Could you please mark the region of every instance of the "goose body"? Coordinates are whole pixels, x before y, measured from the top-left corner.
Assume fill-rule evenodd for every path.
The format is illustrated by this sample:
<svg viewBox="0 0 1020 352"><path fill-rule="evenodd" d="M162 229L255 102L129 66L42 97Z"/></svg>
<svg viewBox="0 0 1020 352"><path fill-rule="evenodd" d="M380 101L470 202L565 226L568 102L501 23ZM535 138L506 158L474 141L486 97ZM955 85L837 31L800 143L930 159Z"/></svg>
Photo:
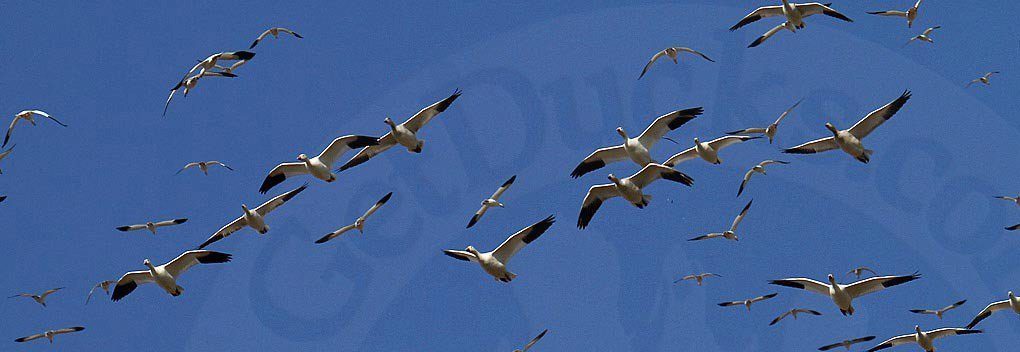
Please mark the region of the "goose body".
<svg viewBox="0 0 1020 352"><path fill-rule="evenodd" d="M908 28L911 28L913 23L916 19L919 13L919 8L923 0L917 0L915 4L910 8L905 11L894 10L882 11L870 11L866 13L876 15L883 16L898 17L902 17L907 20Z"/></svg>
<svg viewBox="0 0 1020 352"><path fill-rule="evenodd" d="M833 136L812 141L784 150L783 153L804 154L810 154L839 149L863 163L868 163L873 152L865 148L861 140L866 137L878 127L896 114L911 97L910 91L905 91L900 97L870 113L850 128L844 130L840 130L830 123L826 123L825 127L831 132Z"/></svg>
<svg viewBox="0 0 1020 352"><path fill-rule="evenodd" d="M615 130L623 139L623 143L619 145L601 148L587 156L571 173L571 177L577 178L603 167L610 163L629 159L640 167L656 162L651 155L651 150L657 142L664 138L667 133L680 127L703 113L703 108L696 107L671 112L657 118L639 135L631 138L621 126Z"/></svg>
<svg viewBox="0 0 1020 352"><path fill-rule="evenodd" d="M1000 73L999 71L993 71L987 73L981 77L980 77L969 82L965 87L969 87L975 83L979 83L983 84L987 86L990 86L990 78L992 75Z"/></svg>
<svg viewBox="0 0 1020 352"><path fill-rule="evenodd" d="M739 214L733 221L729 230L719 233L712 233L689 239L689 241L695 241L716 238L724 238L729 240L738 241L739 239L736 233L738 226L746 215L754 200L748 202Z"/></svg>
<svg viewBox="0 0 1020 352"><path fill-rule="evenodd" d="M166 292L175 297L181 295L184 289L176 283L181 275L193 266L200 264L227 263L232 259L230 254L205 250L191 250L183 253L172 261L159 266L154 266L149 259L144 259L143 264L148 270L128 272L118 280L111 297L112 301L118 301L135 290L139 284L155 283Z"/></svg>
<svg viewBox="0 0 1020 352"><path fill-rule="evenodd" d="M651 163L647 165L634 175L624 178L618 178L611 174L607 176L613 183L593 186L592 185L583 201L577 224L579 229L585 229L605 200L617 197L621 197L637 208L641 209L648 205L651 197L643 193L642 189L658 179L664 179L689 186L693 185L693 179L681 172L660 164Z"/></svg>
<svg viewBox="0 0 1020 352"><path fill-rule="evenodd" d="M480 209L473 215L468 224L467 228L474 226L487 211L489 208L498 207L502 208L506 206L499 201L502 194L512 185L516 178L516 175L514 175L500 186L492 195L492 196L482 201Z"/></svg>
<svg viewBox="0 0 1020 352"><path fill-rule="evenodd" d="M49 289L39 294L23 293L11 296L9 298L21 297L25 297L30 298L45 308L47 305L46 300L48 296L64 288L65 287L59 287L57 288Z"/></svg>
<svg viewBox="0 0 1020 352"><path fill-rule="evenodd" d="M748 311L750 311L751 306L755 303L769 299L777 296L777 292L741 301L734 301L718 303L718 305L723 307L736 306L745 306Z"/></svg>
<svg viewBox="0 0 1020 352"><path fill-rule="evenodd" d="M176 173L179 174L185 170L194 167L198 167L203 174L207 176L208 172L210 166L220 166L234 172L234 169L223 163L219 161L210 161L192 162L187 164L181 169Z"/></svg>
<svg viewBox="0 0 1020 352"><path fill-rule="evenodd" d="M349 230L356 229L361 233L363 233L364 225L368 218L370 216L387 202L392 195L392 191L383 197L378 201L361 216L357 218L353 224L345 226L337 230L326 235L315 242L317 244L325 243L326 242L341 235Z"/></svg>
<svg viewBox="0 0 1020 352"><path fill-rule="evenodd" d="M281 27L274 27L268 29L260 34L254 41L250 46L249 49L252 49L259 44L261 40L262 40L269 35L271 35L275 38L278 38L280 33L284 33L289 34L300 39L304 37L295 32L289 29Z"/></svg>
<svg viewBox="0 0 1020 352"><path fill-rule="evenodd" d="M934 41L931 37L931 34L933 31L941 28L941 26L935 26L926 29L923 33L913 37L904 45L906 45L914 41L918 40L930 43L934 43Z"/></svg>
<svg viewBox="0 0 1020 352"><path fill-rule="evenodd" d="M711 62L716 62L699 51L685 47L670 47L658 52L651 57L644 67L638 79L640 80L647 72L654 62L655 63L660 57L666 56L670 58L675 64L679 64L679 54L685 52L699 56L704 59Z"/></svg>
<svg viewBox="0 0 1020 352"><path fill-rule="evenodd" d="M333 166L344 154L353 149L375 146L380 143L378 138L370 136L352 135L346 135L335 139L317 156L311 158L306 154L299 154L297 158L298 162L281 163L269 172L260 187L259 192L264 194L277 185L289 178L301 175L310 175L317 179L330 183L336 180L336 176L332 171Z"/></svg>
<svg viewBox="0 0 1020 352"><path fill-rule="evenodd" d="M189 220L186 218L180 218L176 219L154 222L147 222L143 224L130 225L117 227L116 229L123 232L131 231L140 230L144 229L149 231L153 234L157 233L157 228L162 227L177 225L187 222Z"/></svg>
<svg viewBox="0 0 1020 352"><path fill-rule="evenodd" d="M721 164L722 162L718 155L720 150L729 146L746 141L760 138L762 137L738 136L731 135L718 138L708 142L701 142L699 138L694 138L694 146L670 157L663 165L670 167L675 167L676 165L688 160L699 158L713 164Z"/></svg>
<svg viewBox="0 0 1020 352"><path fill-rule="evenodd" d="M25 342L43 338L45 338L51 343L53 343L54 337L58 335L70 333L77 332L84 330L85 328L80 326L67 328L54 330L49 330L42 333L22 337L15 339L15 342Z"/></svg>
<svg viewBox="0 0 1020 352"><path fill-rule="evenodd" d="M802 98L786 110L770 125L764 128L749 128L742 130L727 132L728 135L738 135L761 134L765 136L769 139L769 143L772 144L777 133L779 125L785 117L791 113L803 100Z"/></svg>
<svg viewBox="0 0 1020 352"><path fill-rule="evenodd" d="M832 273L828 275L828 284L805 278L792 278L770 281L771 284L806 290L827 296L835 303L843 315L853 315L855 310L852 304L853 300L859 297L918 279L920 275L916 273L911 275L901 276L886 276L874 277L845 285L837 283Z"/></svg>
<svg viewBox="0 0 1020 352"><path fill-rule="evenodd" d="M815 2L799 4L792 3L787 0L782 0L782 4L777 6L768 6L760 7L743 18L736 24L730 28L731 32L746 25L768 17L783 17L786 21L771 29L751 43L748 47L756 47L775 34L784 29L794 32L805 27L804 18L817 14L822 14L848 22L854 22L850 19L827 5Z"/></svg>
<svg viewBox="0 0 1020 352"><path fill-rule="evenodd" d="M919 326L915 326L915 332L910 334L893 337L874 347L867 351L872 352L896 346L915 343L921 347L925 352L935 352L934 340L945 337L952 336L981 333L981 330L976 330L957 328L945 328L928 331L921 330Z"/></svg>
<svg viewBox="0 0 1020 352"><path fill-rule="evenodd" d="M225 225L212 235L197 248L202 250L209 245L225 238L236 232L248 227L260 234L267 234L270 228L266 225L265 218L269 213L287 202L307 188L307 184L295 189L279 195L253 209L249 209L246 205L242 204L242 216Z"/></svg>
<svg viewBox="0 0 1020 352"><path fill-rule="evenodd" d="M498 281L509 283L518 275L510 271L506 266L515 254L541 236L555 221L554 216L550 216L512 235L493 251L481 253L471 245L462 251L458 250L445 250L444 254L459 260L477 262L484 271Z"/></svg>

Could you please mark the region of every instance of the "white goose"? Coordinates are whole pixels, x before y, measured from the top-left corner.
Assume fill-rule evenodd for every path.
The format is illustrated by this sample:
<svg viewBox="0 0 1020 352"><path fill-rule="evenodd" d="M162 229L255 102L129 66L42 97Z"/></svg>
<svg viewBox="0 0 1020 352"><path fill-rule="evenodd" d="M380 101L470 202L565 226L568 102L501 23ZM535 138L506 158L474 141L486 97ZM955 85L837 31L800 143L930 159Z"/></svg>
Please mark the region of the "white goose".
<svg viewBox="0 0 1020 352"><path fill-rule="evenodd" d="M936 315L940 321L943 317L943 314L950 310L954 309L966 303L967 300L963 300L955 302L951 305L936 310L924 309L913 309L909 312L920 314Z"/></svg>
<svg viewBox="0 0 1020 352"><path fill-rule="evenodd" d="M193 89L197 86L199 79L203 77L227 77L232 78L237 76L228 72L220 72L204 71L193 76L185 78L178 82L171 90L164 107L163 116L165 117L169 105L178 90L184 88L185 97Z"/></svg>
<svg viewBox="0 0 1020 352"><path fill-rule="evenodd" d="M921 277L918 273L904 276L888 276L874 277L845 285L837 283L833 275L828 275L829 284L805 278L790 278L770 281L771 284L801 289L824 295L830 297L840 310L843 315L853 315L855 310L852 304L853 299L891 287L912 281Z"/></svg>
<svg viewBox="0 0 1020 352"><path fill-rule="evenodd" d="M288 178L300 175L308 175L326 182L332 182L336 180L336 175L332 173L331 169L341 156L351 150L379 144L379 138L370 136L348 135L334 139L317 157L309 158L307 154L302 153L297 156L298 162L281 163L271 170L260 187L259 192L264 194L277 185L283 182Z"/></svg>
<svg viewBox="0 0 1020 352"><path fill-rule="evenodd" d="M101 288L105 294L109 295L109 287L117 282L114 280L105 280L100 282L93 286L93 287L89 292L87 296L85 304L89 303L91 297L97 288Z"/></svg>
<svg viewBox="0 0 1020 352"><path fill-rule="evenodd" d="M1 161L11 154L11 153L16 145L14 146L13 146L9 149L3 152L0 152L0 161ZM2 174L2 169L0 169L0 174Z"/></svg>
<svg viewBox="0 0 1020 352"><path fill-rule="evenodd" d="M496 207L504 208L505 207L503 203L499 202L499 199L504 192L512 185L516 178L516 175L514 175L500 186L491 197L482 201L480 209L473 215L466 228L470 228L476 224L489 208Z"/></svg>
<svg viewBox="0 0 1020 352"><path fill-rule="evenodd" d="M825 127L834 135L808 142L792 148L785 149L783 153L804 154L810 154L839 149L852 156L862 163L868 163L873 151L865 148L861 140L867 136L886 121L895 115L911 97L910 91L905 91L900 97L869 114L850 128L845 130L838 130L830 123L826 123Z"/></svg>
<svg viewBox="0 0 1020 352"><path fill-rule="evenodd" d="M912 27L912 24L918 15L918 10L923 0L917 0L917 2L910 8L906 11L891 10L885 11L870 11L866 13L870 14L883 16L902 17L907 20L908 28Z"/></svg>
<svg viewBox="0 0 1020 352"><path fill-rule="evenodd" d="M767 175L765 168L765 166L773 164L789 164L789 162L777 160L766 160L759 163L746 172L742 182L738 190L737 197L741 195L747 184L751 178L755 173L759 173L763 175Z"/></svg>
<svg viewBox="0 0 1020 352"><path fill-rule="evenodd" d="M424 141L418 139L417 135L424 126L436 116L446 110L461 94L459 88L450 96L421 110L403 123L398 125L391 119L387 117L384 121L390 127L391 131L381 137L378 144L364 148L344 165L340 167L339 171L343 171L363 163L398 144L405 147L411 153L421 153Z"/></svg>
<svg viewBox="0 0 1020 352"><path fill-rule="evenodd" d="M623 139L623 144L599 149L587 156L571 173L571 178L578 178L585 174L601 168L613 162L629 159L642 168L651 163L658 163L650 156L650 151L658 141L664 138L667 133L680 127L704 112L701 107L687 109L674 111L657 118L639 135L634 138L629 137L622 127L618 127L616 131Z"/></svg>
<svg viewBox="0 0 1020 352"><path fill-rule="evenodd" d="M605 200L617 197L621 197L636 207L641 209L648 205L651 198L651 195L645 195L642 190L651 183L659 179L664 179L689 186L693 185L693 179L681 172L660 164L647 164L643 169L631 176L621 179L609 173L608 177L613 183L592 186L583 201L577 223L578 229L584 229L589 223Z"/></svg>
<svg viewBox="0 0 1020 352"><path fill-rule="evenodd" d="M872 352L904 344L918 344L924 350L928 352L935 352L934 340L945 337L951 336L971 334L982 333L982 330L976 330L957 328L944 328L928 331L922 331L919 326L915 325L915 332L910 334L893 337L868 350L868 352Z"/></svg>
<svg viewBox="0 0 1020 352"><path fill-rule="evenodd" d="M997 71L993 71L987 73L981 77L970 81L965 87L969 87L975 83L981 83L987 86L990 86L990 77L995 74L999 74L1001 72Z"/></svg>
<svg viewBox="0 0 1020 352"><path fill-rule="evenodd" d="M715 238L724 238L729 240L738 241L739 239L736 233L737 228L743 219L746 215L754 200L748 202L739 214L733 221L730 228L726 231L721 233L712 233L705 235L700 236L689 239L689 241L694 241L710 239Z"/></svg>
<svg viewBox="0 0 1020 352"><path fill-rule="evenodd" d="M250 45L249 49L252 49L259 44L259 42L265 38L266 36L271 35L275 38L278 38L280 32L286 33L300 39L304 37L289 29L281 27L274 27L268 29L259 35L255 41Z"/></svg>
<svg viewBox="0 0 1020 352"><path fill-rule="evenodd" d="M711 273L703 273L701 274L695 274L687 275L675 281L674 280L674 284L678 284L682 281L691 280L695 280L698 286L702 286L704 279L710 277L720 277L722 276L717 274Z"/></svg>
<svg viewBox="0 0 1020 352"><path fill-rule="evenodd" d="M916 40L919 40L933 44L934 40L930 36L933 31L941 28L941 26L936 26L928 28L919 35L913 37L906 43L903 45L905 46Z"/></svg>
<svg viewBox="0 0 1020 352"><path fill-rule="evenodd" d="M987 318L996 312L1001 311L1008 310L1016 314L1020 314L1020 298L1017 298L1012 291L1009 291L1006 300L994 302L987 306L965 327L970 329L977 325L981 321Z"/></svg>
<svg viewBox="0 0 1020 352"><path fill-rule="evenodd" d="M265 217L271 212L288 201L307 188L307 184L300 187L277 196L262 204L254 209L249 209L246 205L242 204L243 215L234 220L221 228L198 247L198 249L202 249L213 243L229 236L233 233L243 229L249 227L261 234L265 234L269 231L269 227L265 222Z"/></svg>
<svg viewBox="0 0 1020 352"><path fill-rule="evenodd" d="M10 124L3 143L0 148L5 147L9 141L13 130L19 121L23 120L29 122L31 125L36 126L36 121L34 117L36 115L49 119L64 127L68 127L68 125L64 124L47 113L40 110L26 110L20 112L14 116L14 118Z"/></svg>
<svg viewBox="0 0 1020 352"><path fill-rule="evenodd" d="M25 342L34 340L42 338L46 338L51 343L53 343L53 340L56 335L78 332L83 330L86 328L79 326L74 327L66 328L63 329L49 330L38 334L22 337L15 339L15 342Z"/></svg>
<svg viewBox="0 0 1020 352"><path fill-rule="evenodd" d="M156 228L182 224L188 221L187 217L169 220L154 222L147 222L144 224L139 224L123 226L117 227L116 229L123 232L139 230L145 229L156 235Z"/></svg>
<svg viewBox="0 0 1020 352"><path fill-rule="evenodd" d="M514 255L526 246L538 238L551 227L555 220L554 216L550 216L512 235L493 251L481 253L472 246L468 246L464 251L454 250L444 250L445 254L456 259L475 262L479 264L485 272L494 277L497 281L506 282L512 281L517 275L509 271L506 266Z"/></svg>
<svg viewBox="0 0 1020 352"><path fill-rule="evenodd" d="M235 51L233 52L222 52L211 55L205 59L201 60L188 71L184 76L184 78L198 70L200 72L195 76L200 76L216 67L216 66L219 61L247 61L252 59L257 54L247 51Z"/></svg>
<svg viewBox="0 0 1020 352"><path fill-rule="evenodd" d="M786 110L771 124L765 128L749 128L742 130L727 132L728 135L737 135L760 134L767 136L770 144L772 144L778 128L779 123L803 101L802 98Z"/></svg>
<svg viewBox="0 0 1020 352"><path fill-rule="evenodd" d="M219 161L204 161L200 162L192 162L187 164L175 174L179 174L185 170L197 166L207 177L209 166L215 165L223 167L231 171L234 171L234 169L227 165Z"/></svg>
<svg viewBox="0 0 1020 352"><path fill-rule="evenodd" d="M738 136L724 136L708 142L702 142L697 138L694 139L694 146L670 157L663 165L670 167L674 167L678 164L691 159L700 158L712 164L721 164L721 160L718 156L719 151L729 146L746 141L760 138L762 137Z"/></svg>
<svg viewBox="0 0 1020 352"><path fill-rule="evenodd" d="M718 303L719 306L727 307L730 306L745 306L749 312L752 304L772 298L778 295L776 293L775 293L765 295L741 301L735 301Z"/></svg>
<svg viewBox="0 0 1020 352"><path fill-rule="evenodd" d="M335 231L330 233L314 242L318 244L324 243L343 234L349 230L356 229L363 234L364 225L367 218L375 212L389 200L392 195L392 191L379 200L367 211L360 217L356 219L354 223L343 227Z"/></svg>
<svg viewBox="0 0 1020 352"><path fill-rule="evenodd" d="M875 336L866 336L864 337L847 340L824 346L819 348L820 351L827 351L839 347L843 347L849 352L852 345L873 340L877 337Z"/></svg>
<svg viewBox="0 0 1020 352"><path fill-rule="evenodd" d="M549 329L545 329L547 330L544 330L539 334L527 343L523 348L524 349L516 349L512 352L526 352L533 346L541 339L545 336Z"/></svg>
<svg viewBox="0 0 1020 352"><path fill-rule="evenodd" d="M194 250L185 252L170 262L159 266L154 266L148 258L142 262L148 269L144 271L134 271L124 274L118 281L111 297L112 301L118 301L136 289L138 285L155 282L162 289L174 297L181 295L184 289L176 283L181 275L190 268L198 264L226 263L231 260L231 254L205 250Z"/></svg>
<svg viewBox="0 0 1020 352"><path fill-rule="evenodd" d="M840 19L849 22L854 22L851 19L824 4L818 2L798 4L791 3L787 0L782 0L782 5L776 6L765 6L757 9L746 16L729 29L732 31L751 23L767 17L776 17L781 16L785 17L786 21L779 25L771 29L748 46L755 47L782 29L786 29L792 32L805 27L804 18L817 14L822 14Z"/></svg>
<svg viewBox="0 0 1020 352"><path fill-rule="evenodd" d="M774 325L783 319L788 316L792 316L795 320L798 318L798 314L803 314L801 313L808 314L818 316L822 315L821 313L810 309L796 308L783 313L775 318L770 322L769 327Z"/></svg>
<svg viewBox="0 0 1020 352"><path fill-rule="evenodd" d="M7 298L25 297L30 298L44 307L48 306L47 305L46 300L48 296L64 288L65 287L59 287L57 288L49 289L40 294L23 293L14 295Z"/></svg>
<svg viewBox="0 0 1020 352"><path fill-rule="evenodd" d="M651 66L660 58L664 56L670 57L675 64L679 64L678 60L680 52L685 52L697 55L710 62L716 62L699 51L685 47L670 47L658 52L649 59L639 76L639 80L643 77Z"/></svg>

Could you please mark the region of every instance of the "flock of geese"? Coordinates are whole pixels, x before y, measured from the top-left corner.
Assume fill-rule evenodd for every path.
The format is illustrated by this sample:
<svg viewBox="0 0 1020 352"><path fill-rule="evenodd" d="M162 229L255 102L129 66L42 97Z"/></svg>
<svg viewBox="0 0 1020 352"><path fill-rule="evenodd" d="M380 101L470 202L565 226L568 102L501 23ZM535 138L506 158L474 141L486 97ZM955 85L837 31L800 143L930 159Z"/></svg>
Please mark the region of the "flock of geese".
<svg viewBox="0 0 1020 352"><path fill-rule="evenodd" d="M742 143L764 138L771 144L775 142L780 124L804 100L798 100L768 126L739 129L705 142L696 137L689 146L659 163L651 151L663 139L680 144L666 136L704 113L703 107L680 109L655 118L641 133L633 137L620 127L615 130L622 139L619 144L599 148L583 159L569 175L576 180L611 163L628 160L638 167L634 174L624 177L607 174L610 183L593 185L582 200L576 226L582 230L590 226L603 202L619 197L639 209L650 207L652 196L643 192L646 187L660 179L692 187L695 180L676 168L686 161L700 159L711 164L721 164L720 152ZM462 94L458 91L422 109L399 124L387 116L383 121L389 129L380 136L351 134L337 137L317 155L299 154L294 162L281 163L268 172L258 190L263 195L289 179L311 177L329 184L336 181L338 173L362 164L398 145L412 153L422 153L425 142L419 136L429 122L451 107ZM99 288L114 301L120 301L143 285L153 283L172 297L184 294L184 288L179 283L184 273L197 265L229 263L233 258L231 254L205 249L242 230L264 235L270 231L267 216L309 188L308 182L252 208L241 203L241 214L224 225L196 247L161 265L155 265L148 258L141 262L145 269L125 273L117 280L105 280L94 285L87 295L85 304ZM863 163L868 163L875 151L866 148L863 140L902 109L911 98L911 91L905 92L869 113L849 128L841 129L828 122L823 125L829 135L781 150L788 154L812 154L838 150ZM849 271L858 278L854 283L842 284L830 273L824 281L798 277L768 281L773 285L812 292L827 297L845 317L855 314L853 301L919 279L921 275L879 275L865 266ZM557 220L550 215L508 236L496 249L484 253L470 245L461 250L449 249L442 252L449 257L478 264L484 273L501 282L510 282L518 276L507 267L513 257L548 231ZM806 27L805 18L819 14L849 22L853 20L824 3L796 3L783 0L781 5L759 7L729 29L735 30L765 18L776 17L784 21L760 36L748 47L756 47L784 29L794 33ZM916 344L926 351L934 351L934 341L944 337L981 333L973 327L996 312L1005 311L1020 315L1020 300L1010 291L1006 299L989 304L966 326L925 331L916 325L911 333L890 338L867 350L874 351L904 344ZM175 94L180 90L186 95L205 77L238 77L237 71L257 55L250 51L224 51L197 61L171 89L163 111L164 117ZM334 240L351 230L364 231L365 222L392 198L392 191L381 198L352 223L327 234L314 242L319 245ZM467 224L467 229L476 225L491 208L502 208L501 196L516 182L516 174L501 184L491 196L484 199ZM752 200L746 203L727 230L693 237L690 242L720 238L739 242L738 228L752 206ZM655 62L665 55L677 64L682 52L715 62L703 53L687 47L670 47L656 53L645 65L638 78L643 78ZM8 129L1 148L6 147L16 126L23 120L35 126L37 116L48 119L64 127L68 126L41 110L26 110L16 114ZM179 218L115 227L120 231L146 230L156 235L158 229L184 224L189 219ZM767 175L766 167L785 165L788 161L769 159L756 164L745 173L736 194L740 197L754 174ZM905 11L895 10L868 12L875 15L906 18L909 28L918 19L921 4L920 0ZM83 331L84 327L78 326L53 330L18 338L17 343L45 338L52 343L55 336ZM279 38L282 33L299 39L304 37L288 28L274 27L262 32L247 49L252 50L268 37ZM722 307L743 306L749 311L752 305L776 297L778 292L752 298L718 303ZM816 316L824 314L809 308L795 308L782 313L768 324L775 325L787 317ZM200 161L187 164L176 173L197 167L205 176L213 165L232 171L231 167L219 161ZM963 305L966 299L940 309L914 309L909 312L936 316L941 320L946 313ZM37 294L25 293L12 296L30 298L43 307L47 306L47 298L64 288L58 287ZM817 348L822 351L873 341L875 335L846 340ZM722 278L717 273L685 275L674 283L693 280L701 287L707 278ZM908 41L934 42L930 36L940 26L933 26ZM527 351L546 335L546 329L517 351ZM989 86L993 71L967 84L980 83ZM1020 205L1020 197L999 196L1004 200ZM14 146L0 153L0 162L12 153ZM358 149L354 156L341 163L343 155ZM1020 230L1019 223L1006 229Z"/></svg>

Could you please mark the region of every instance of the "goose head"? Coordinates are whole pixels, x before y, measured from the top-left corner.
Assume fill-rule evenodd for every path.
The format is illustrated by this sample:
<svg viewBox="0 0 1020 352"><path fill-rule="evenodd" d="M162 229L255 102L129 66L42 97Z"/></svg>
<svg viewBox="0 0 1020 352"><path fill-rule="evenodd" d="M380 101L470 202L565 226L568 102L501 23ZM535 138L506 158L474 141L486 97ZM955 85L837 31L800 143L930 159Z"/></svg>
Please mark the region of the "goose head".
<svg viewBox="0 0 1020 352"><path fill-rule="evenodd" d="M629 139L628 135L627 134L622 127L618 127L616 130L617 133L625 139Z"/></svg>
<svg viewBox="0 0 1020 352"><path fill-rule="evenodd" d="M833 274L828 274L827 278L831 285L835 286L837 285L835 278Z"/></svg>
<svg viewBox="0 0 1020 352"><path fill-rule="evenodd" d="M244 204L242 204L241 207L244 214L249 214L250 212L249 208Z"/></svg>
<svg viewBox="0 0 1020 352"><path fill-rule="evenodd" d="M149 259L144 259L143 261L143 265L151 269L154 267Z"/></svg>
<svg viewBox="0 0 1020 352"><path fill-rule="evenodd" d="M385 123L391 127L391 129L395 129L396 127L396 125L394 121L388 117L384 119L384 123Z"/></svg>
<svg viewBox="0 0 1020 352"><path fill-rule="evenodd" d="M363 231L365 220L365 219L360 217L356 219L355 224L354 224L356 229L360 232L363 233Z"/></svg>
<svg viewBox="0 0 1020 352"><path fill-rule="evenodd" d="M307 162L309 159L307 155L307 154L302 153L297 156L297 160L304 162Z"/></svg>
<svg viewBox="0 0 1020 352"><path fill-rule="evenodd" d="M827 122L825 125L826 128L831 131L834 135L837 134L838 134L839 130L832 124Z"/></svg>
<svg viewBox="0 0 1020 352"><path fill-rule="evenodd" d="M700 145L701 143L699 138L695 137L694 139L694 143L697 145Z"/></svg>
<svg viewBox="0 0 1020 352"><path fill-rule="evenodd" d="M475 255L476 257L480 255L479 251L477 251L474 247L469 245L469 246L466 247L465 251L466 251Z"/></svg>
<svg viewBox="0 0 1020 352"><path fill-rule="evenodd" d="M610 174L606 177L611 181L616 185L619 185L621 181L619 178L612 174Z"/></svg>
<svg viewBox="0 0 1020 352"><path fill-rule="evenodd" d="M1015 300L1016 298L1013 291L1009 291L1008 293L1008 297L1012 300Z"/></svg>
<svg viewBox="0 0 1020 352"><path fill-rule="evenodd" d="M760 165L757 165L753 167L753 170L762 174L767 175L765 168Z"/></svg>
<svg viewBox="0 0 1020 352"><path fill-rule="evenodd" d="M922 332L919 326L920 325L915 325L915 330L918 334L922 334Z"/></svg>

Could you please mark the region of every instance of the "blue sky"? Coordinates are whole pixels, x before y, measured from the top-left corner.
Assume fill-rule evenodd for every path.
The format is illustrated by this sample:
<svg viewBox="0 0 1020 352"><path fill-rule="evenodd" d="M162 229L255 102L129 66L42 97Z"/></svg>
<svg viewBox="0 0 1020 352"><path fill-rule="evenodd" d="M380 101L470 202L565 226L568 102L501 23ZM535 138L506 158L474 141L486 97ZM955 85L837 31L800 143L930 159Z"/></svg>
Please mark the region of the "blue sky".
<svg viewBox="0 0 1020 352"><path fill-rule="evenodd" d="M984 305L1017 288L1016 237L1001 228L1020 222L1016 207L991 196L1017 193L1018 90L1015 2L982 7L980 1L926 2L913 30L899 19L868 16L864 11L908 8L912 1L836 2L853 23L813 16L799 33L780 33L755 50L744 47L777 22L771 18L730 33L727 28L764 1L600 2L285 3L277 2L144 4L7 2L1 7L9 19L0 30L3 117L31 107L45 110L71 126L19 126L12 138L17 150L2 162L0 220L4 235L2 290L12 294L65 286L45 309L26 299L3 300L0 337L12 339L50 328L81 325L88 330L55 342L64 350L141 348L154 351L283 350L326 351L511 351L545 328L551 330L535 351L752 351L807 350L846 338L870 335L883 339L912 330L966 324ZM302 153L317 153L338 135L386 133L383 117L401 120L459 88L465 93L423 131L424 153L415 156L396 148L327 184L310 179L310 189L269 217L270 233L259 237L248 229L209 248L234 254L230 264L197 268L183 277L184 296L173 298L151 285L118 302L101 299L82 305L91 284L140 268L145 257L161 263L196 245L240 213L240 204L256 205L268 198L255 192L269 169ZM723 151L721 166L693 160L678 167L696 180L693 188L659 182L646 190L656 198L642 211L617 200L606 203L586 231L573 226L585 191L609 174L630 175L637 168L621 162L572 181L569 171L593 149L619 142L616 126L639 132L656 116L681 108L705 106L705 114L669 135L682 144L660 143L652 153L661 160L690 145L693 137L714 138L729 130L764 125L801 97L805 101L784 123L774 146L759 140ZM843 273L862 264L886 274L922 273L925 278L860 300L854 317L843 317L827 298L767 284L770 279ZM778 149L826 135L825 121L844 128L906 89L915 94L903 110L864 142L877 152L867 166L837 152L804 156L780 155ZM306 37L264 41L236 79L205 79L187 99L175 98L165 118L159 117L169 89L194 61L220 51L244 49L265 27L289 26ZM442 256L442 248L495 247L510 234L553 213L560 221L510 263L519 277L509 285L496 282L474 265ZM1010 351L1020 327L1016 318L1002 313L980 324L987 334L939 340L940 350ZM367 223L366 232L315 246L312 241L352 220L390 190L394 198ZM686 58L680 65L659 61L641 81L635 80L649 55L672 44L697 48L718 62ZM479 202L514 173L519 179L503 199L508 208L493 210L472 230L463 229ZM689 237L724 229L749 198L756 200L742 226L741 242L687 242ZM174 217L191 218L186 224L152 235L114 231L116 226ZM793 161L752 180L742 199L733 198L745 169L768 157ZM207 178L194 170L174 176L179 167L194 160L223 160L238 171L214 169ZM910 314L907 309L940 307L960 299L970 300L943 320ZM717 307L715 303L775 292L780 296L751 309ZM813 308L825 315L766 326L775 315L795 307ZM725 275L701 287L671 284L679 275L707 271ZM934 43L901 44L931 25L942 25ZM963 88L966 81L999 69L991 87ZM2 349L48 350L46 342L13 346ZM278 193L303 183L295 179L273 190Z"/></svg>

